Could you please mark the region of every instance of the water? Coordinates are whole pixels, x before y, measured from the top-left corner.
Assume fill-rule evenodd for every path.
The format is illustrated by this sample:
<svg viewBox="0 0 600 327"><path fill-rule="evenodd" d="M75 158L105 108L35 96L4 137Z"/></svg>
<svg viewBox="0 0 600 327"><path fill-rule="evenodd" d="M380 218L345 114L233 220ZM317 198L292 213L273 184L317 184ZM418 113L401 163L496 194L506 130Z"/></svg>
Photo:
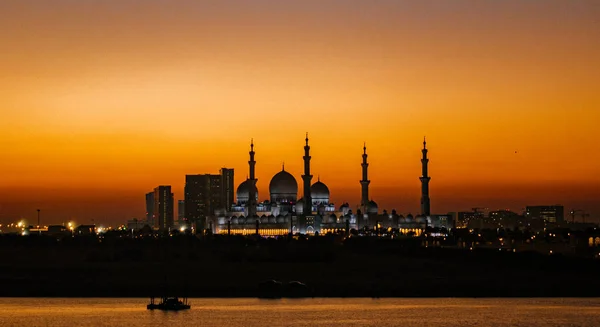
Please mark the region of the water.
<svg viewBox="0 0 600 327"><path fill-rule="evenodd" d="M193 309L179 312L146 311L147 299L59 299L37 298L0 298L0 327L23 326L130 326L134 327L151 326L268 326L450 326L598 326L600 322L600 298L590 299L378 299L302 299L298 300L220 299L191 299Z"/></svg>

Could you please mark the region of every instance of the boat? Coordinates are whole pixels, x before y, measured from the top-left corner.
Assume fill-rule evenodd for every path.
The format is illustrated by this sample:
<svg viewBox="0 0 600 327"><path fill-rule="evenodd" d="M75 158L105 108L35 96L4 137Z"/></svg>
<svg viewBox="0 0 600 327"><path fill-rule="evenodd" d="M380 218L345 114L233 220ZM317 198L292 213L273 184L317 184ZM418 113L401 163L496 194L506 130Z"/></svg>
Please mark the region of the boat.
<svg viewBox="0 0 600 327"><path fill-rule="evenodd" d="M154 297L151 297L150 302L147 306L148 311L149 310L176 311L190 309L191 305L188 302L186 297L181 300L177 297L162 297L160 302L156 303Z"/></svg>

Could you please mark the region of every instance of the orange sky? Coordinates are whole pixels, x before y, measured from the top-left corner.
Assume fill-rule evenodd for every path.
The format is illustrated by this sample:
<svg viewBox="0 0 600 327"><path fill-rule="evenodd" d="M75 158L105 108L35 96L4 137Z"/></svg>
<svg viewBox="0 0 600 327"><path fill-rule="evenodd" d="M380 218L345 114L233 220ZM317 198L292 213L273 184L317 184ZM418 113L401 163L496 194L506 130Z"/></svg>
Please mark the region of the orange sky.
<svg viewBox="0 0 600 327"><path fill-rule="evenodd" d="M144 215L143 194L159 184L173 184L176 199L182 198L185 174L216 173L220 167L236 168L236 183L246 178L249 140L255 138L259 194L266 199L268 182L285 161L287 170L295 174L300 185L304 132L310 132L313 174L329 185L334 202L358 203L362 141L367 141L370 163L371 195L383 208L416 213L419 207L420 148L423 135L427 135L430 147L432 211L441 213L476 207L507 207L519 212L526 204L561 204L584 209L600 217L600 151L598 125L600 114L600 4L596 1L296 1L83 1L79 0L31 1L8 0L0 2L0 222L22 217L33 220L38 207L49 223L68 220L117 222Z"/></svg>

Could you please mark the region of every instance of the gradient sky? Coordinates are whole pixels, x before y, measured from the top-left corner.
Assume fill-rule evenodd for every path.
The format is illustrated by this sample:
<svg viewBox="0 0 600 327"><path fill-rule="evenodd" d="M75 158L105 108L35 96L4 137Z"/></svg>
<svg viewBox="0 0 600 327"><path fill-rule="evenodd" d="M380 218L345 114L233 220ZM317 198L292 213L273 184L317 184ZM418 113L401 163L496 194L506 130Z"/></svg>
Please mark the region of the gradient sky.
<svg viewBox="0 0 600 327"><path fill-rule="evenodd" d="M566 209L580 208L600 217L600 1L482 1L264 1L2 0L0 8L0 222L24 218L34 222L37 208L42 208L43 221L51 224L65 221L118 223L144 214L144 194L159 184L173 184L176 199L182 199L185 174L217 173L220 167L236 168L236 184L246 178L250 137L255 139L260 199L267 199L269 179L281 169L281 162L301 181L304 132L309 132L312 149L312 169L330 188L334 202L357 204L360 196L360 164L363 140L368 144L372 198L384 209L414 214L419 211L421 137L427 135L430 152L432 212L440 213L479 207L521 209L528 204L564 204Z"/></svg>

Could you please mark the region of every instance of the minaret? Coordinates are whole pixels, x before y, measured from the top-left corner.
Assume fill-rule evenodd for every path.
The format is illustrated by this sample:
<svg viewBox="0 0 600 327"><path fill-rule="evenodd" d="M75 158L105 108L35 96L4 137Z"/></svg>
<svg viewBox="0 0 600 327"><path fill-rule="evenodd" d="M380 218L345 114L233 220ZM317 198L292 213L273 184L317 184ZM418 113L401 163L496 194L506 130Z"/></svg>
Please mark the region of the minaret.
<svg viewBox="0 0 600 327"><path fill-rule="evenodd" d="M431 178L428 175L428 164L429 160L427 156L428 151L426 147L426 139L424 138L422 153L422 160L421 158L422 166L422 177L420 177L421 185L421 215L428 216L430 215L430 208L429 187L429 182Z"/></svg>
<svg viewBox="0 0 600 327"><path fill-rule="evenodd" d="M363 161L361 165L362 167L362 180L360 181L361 187L361 207L364 213L366 212L367 206L369 202L369 192L368 188L371 180L368 180L368 167L367 158L368 156L366 152L366 142L363 148L363 156L362 154Z"/></svg>
<svg viewBox="0 0 600 327"><path fill-rule="evenodd" d="M310 173L310 162L311 158L310 153L310 147L308 144L308 133L306 133L305 146L304 145L305 154L303 158L304 160L304 174L302 177L304 184L303 193L304 202L304 206L303 211L304 215L312 215L312 202L310 190L311 186L311 180L313 176Z"/></svg>
<svg viewBox="0 0 600 327"><path fill-rule="evenodd" d="M251 139L251 148L249 153L250 159L248 162L249 166L249 175L250 187L249 191L248 210L248 216L251 217L256 214L256 184L257 180L255 176L255 168L256 162L254 158L255 153L253 147L254 149L253 139Z"/></svg>

